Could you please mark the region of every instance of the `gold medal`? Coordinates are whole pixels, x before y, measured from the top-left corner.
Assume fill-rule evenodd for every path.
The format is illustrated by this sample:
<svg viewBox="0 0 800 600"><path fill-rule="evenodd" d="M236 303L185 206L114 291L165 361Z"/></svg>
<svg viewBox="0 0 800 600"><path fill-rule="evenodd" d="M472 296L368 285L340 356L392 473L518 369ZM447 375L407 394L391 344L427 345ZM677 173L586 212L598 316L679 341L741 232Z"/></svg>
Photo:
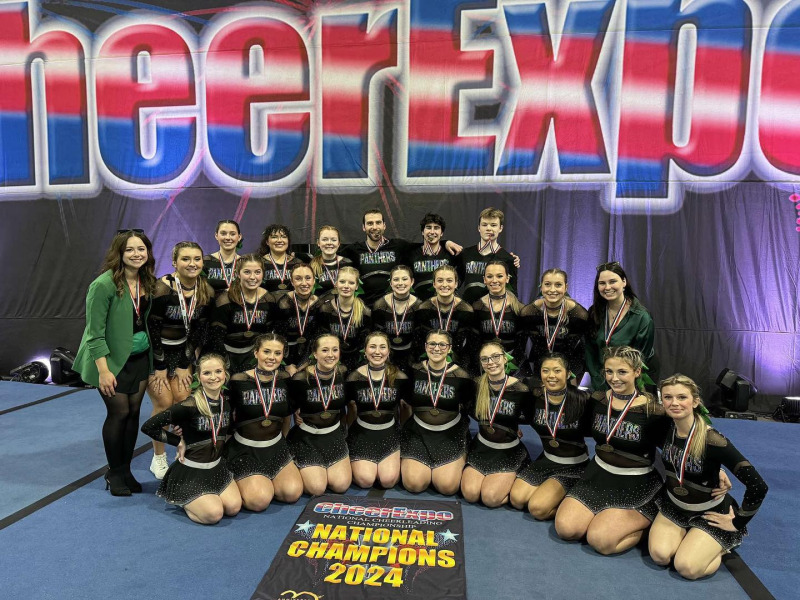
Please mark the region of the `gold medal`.
<svg viewBox="0 0 800 600"><path fill-rule="evenodd" d="M603 444L599 446L599 449L605 452L613 453L614 449L612 445L608 444Z"/></svg>
<svg viewBox="0 0 800 600"><path fill-rule="evenodd" d="M491 426L490 425L487 429L488 433L493 434L495 433L495 428Z"/></svg>
<svg viewBox="0 0 800 600"><path fill-rule="evenodd" d="M262 427L268 427L272 425L272 420L270 419L266 419L261 422Z"/></svg>
<svg viewBox="0 0 800 600"><path fill-rule="evenodd" d="M381 414L380 411L376 410L375 409L372 413L373 416L377 418L380 417Z"/></svg>
<svg viewBox="0 0 800 600"><path fill-rule="evenodd" d="M550 446L554 448L558 448L560 445L558 441L554 439L552 439L548 441L549 446Z"/></svg>
<svg viewBox="0 0 800 600"><path fill-rule="evenodd" d="M430 414L434 416L436 416L440 414L440 412L438 409L434 408L430 410Z"/></svg>
<svg viewBox="0 0 800 600"><path fill-rule="evenodd" d="M672 490L672 493L676 495L681 497L685 496L689 493L687 489L683 487L677 487Z"/></svg>
<svg viewBox="0 0 800 600"><path fill-rule="evenodd" d="M392 342L397 345L401 344L403 342L402 338L398 336L393 338Z"/></svg>
<svg viewBox="0 0 800 600"><path fill-rule="evenodd" d="M282 290L286 290L288 286L284 283L280 283L278 286L279 289Z"/></svg>
<svg viewBox="0 0 800 600"><path fill-rule="evenodd" d="M306 343L306 338L301 336L297 339L297 343L302 345Z"/></svg>
<svg viewBox="0 0 800 600"><path fill-rule="evenodd" d="M328 411L324 411L320 415L322 419L327 419L331 417L331 413Z"/></svg>
<svg viewBox="0 0 800 600"><path fill-rule="evenodd" d="M244 332L244 334L243 334L245 338L251 338L254 336L254 332L247 330L249 331Z"/></svg>

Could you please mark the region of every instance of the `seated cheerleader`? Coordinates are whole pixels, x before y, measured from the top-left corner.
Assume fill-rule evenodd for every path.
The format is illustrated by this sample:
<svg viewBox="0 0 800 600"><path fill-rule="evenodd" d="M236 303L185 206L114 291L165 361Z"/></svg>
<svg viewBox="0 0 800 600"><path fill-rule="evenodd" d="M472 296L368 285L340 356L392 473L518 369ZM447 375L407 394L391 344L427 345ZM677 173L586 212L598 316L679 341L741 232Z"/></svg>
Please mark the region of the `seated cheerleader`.
<svg viewBox="0 0 800 600"><path fill-rule="evenodd" d="M555 525L558 535L564 540L579 540L586 536L588 542L597 552L607 555L622 552L636 545L657 514L656 499L664 483L654 467L656 445L661 442L669 422L662 408L649 393L639 391L636 385L642 369L642 357L638 350L625 346L606 348L603 357L605 379L611 390L594 395L591 434L597 443L594 460L589 463L583 476L571 489L556 512Z"/></svg>
<svg viewBox="0 0 800 600"><path fill-rule="evenodd" d="M521 470L511 490L510 501L515 508L528 510L533 517L539 520L553 519L557 509L567 493L582 476L589 460L584 435L588 428L591 412L590 394L567 382L571 374L566 356L559 354L551 354L542 359L539 371L542 385L532 390L533 404L532 427L540 437L544 450L534 461Z"/></svg>
<svg viewBox="0 0 800 600"><path fill-rule="evenodd" d="M470 440L468 417L463 412L463 406L474 397L474 383L466 371L454 363L447 362L452 340L450 334L442 330L433 330L428 333L425 343L427 359L411 368L413 389L408 398L413 414L405 423L401 432L401 473L403 485L407 490L415 493L424 491L431 483L440 494L451 495L458 491Z"/></svg>
<svg viewBox="0 0 800 600"><path fill-rule="evenodd" d="M649 550L651 558L659 565L667 566L674 560L675 569L685 578L694 580L715 573L720 565L722 555L739 546L746 531L746 525L759 508L767 492L767 485L749 461L721 434L711 427L696 383L684 375L676 374L661 382L660 388L663 405L672 421L663 446L662 458L667 476L666 491L649 535ZM717 493L719 482L718 473L721 465L727 467L746 487L741 509L729 494Z"/></svg>
<svg viewBox="0 0 800 600"><path fill-rule="evenodd" d="M397 420L400 401L405 396L409 379L393 364L388 362L390 351L388 336L382 332L373 332L367 335L364 351L367 364L361 366L348 377L345 390L356 417L349 430L347 438L354 482L361 488L370 488L377 484L384 488L392 488L398 483L400 476L400 431Z"/></svg>
<svg viewBox="0 0 800 600"><path fill-rule="evenodd" d="M293 406L299 414L300 419L289 433L287 439L291 453L299 469L303 482L304 491L310 495L321 495L327 488L336 493L343 493L349 488L352 478L346 435L345 421L347 400L344 391L346 368L340 364L340 339L333 334L322 334L311 342L312 364L297 372L290 381L289 388Z"/></svg>
<svg viewBox="0 0 800 600"><path fill-rule="evenodd" d="M489 507L496 507L506 503L518 472L530 460L528 452L518 435L520 421L526 419L522 414L531 412L531 400L529 388L516 378L505 373L508 361L501 342L488 342L481 347L478 357L484 373L478 378L476 398L471 415L479 424L478 434L471 442L467 458L467 465L462 474L461 489L464 498L470 502L480 502Z"/></svg>
<svg viewBox="0 0 800 600"><path fill-rule="evenodd" d="M177 460L170 465L163 478L157 493L168 502L182 507L191 520L201 524L215 524L225 516L235 516L241 508L242 498L225 461L221 456L224 443L229 431L231 419L231 407L222 394L222 388L227 378L223 357L215 354L207 354L200 357L197 364L199 385L188 398L153 416L143 424L142 431L151 438L178 447ZM171 425L182 429L181 437L164 428Z"/></svg>
<svg viewBox="0 0 800 600"><path fill-rule="evenodd" d="M282 502L295 503L303 492L303 483L298 469L292 460L285 437L290 428L292 411L288 393L289 374L281 367L286 348L286 340L280 335L269 333L256 338L253 352L256 362L255 368L233 376L230 383L230 401L234 416L233 437L226 445L226 459L239 489L244 507L252 511L261 511L267 508L273 497Z"/></svg>

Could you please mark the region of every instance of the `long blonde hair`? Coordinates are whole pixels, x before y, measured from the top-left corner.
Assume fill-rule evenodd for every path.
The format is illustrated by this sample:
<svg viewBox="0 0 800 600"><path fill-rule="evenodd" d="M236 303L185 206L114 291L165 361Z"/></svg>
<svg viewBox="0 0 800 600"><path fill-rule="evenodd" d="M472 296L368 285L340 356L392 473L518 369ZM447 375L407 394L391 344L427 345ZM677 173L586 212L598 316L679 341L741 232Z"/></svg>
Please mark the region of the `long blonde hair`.
<svg viewBox="0 0 800 600"><path fill-rule="evenodd" d="M353 326L360 327L362 324L365 306L363 301L358 297L354 296L353 303L352 321L351 322ZM358 270L351 266L345 266L340 268L337 277L337 281L342 274L351 274L355 276L357 286L360 282L360 274ZM337 311L339 308L339 303L337 298Z"/></svg>
<svg viewBox="0 0 800 600"><path fill-rule="evenodd" d="M476 398L475 415L479 421L488 421L490 417L490 389L488 377L488 373L484 370L478 380L478 386ZM485 348L492 346L498 348L501 353L505 356L505 351L502 345L494 341L490 341L482 345L479 351L479 355Z"/></svg>
<svg viewBox="0 0 800 600"><path fill-rule="evenodd" d="M198 411L204 416L210 418L212 417L212 413L201 384L194 391L190 397L194 399ZM225 365L225 360L221 355L214 353L206 353L198 359L196 370L199 380L199 373L204 363L210 360L218 360L222 364L225 375L225 381L227 382L229 375L227 368Z"/></svg>
<svg viewBox="0 0 800 600"><path fill-rule="evenodd" d="M703 419L701 410L704 406L700 393L700 388L690 377L677 373L659 382L659 393L665 387L670 386L681 385L687 388L690 392L693 398L699 401L698 406L693 408L694 423L696 424L695 433L689 448L689 456L698 461L702 459L705 453L708 428L706 421Z"/></svg>
<svg viewBox="0 0 800 600"><path fill-rule="evenodd" d="M313 257L309 264L316 279L319 279L323 272L323 259L321 251L320 253ZM335 226L329 225L324 225L317 231L317 242L322 232L326 230L331 230L336 232L337 236L340 240L341 245L341 236L339 230Z"/></svg>

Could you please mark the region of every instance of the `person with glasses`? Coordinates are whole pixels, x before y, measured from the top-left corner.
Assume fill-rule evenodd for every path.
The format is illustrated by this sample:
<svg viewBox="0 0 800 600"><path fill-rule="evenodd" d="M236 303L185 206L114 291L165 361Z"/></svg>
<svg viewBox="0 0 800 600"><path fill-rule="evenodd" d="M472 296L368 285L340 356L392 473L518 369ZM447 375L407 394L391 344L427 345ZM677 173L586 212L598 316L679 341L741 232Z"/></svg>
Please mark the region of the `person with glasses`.
<svg viewBox="0 0 800 600"><path fill-rule="evenodd" d="M589 392L577 388L570 380L570 368L568 360L564 355L553 353L545 356L540 363L539 374L541 384L532 388L533 402L531 425L540 438L543 450L539 456L520 471L510 493L510 503L517 509L526 510L537 520L553 519L560 504L566 494L582 476L589 461L588 450L584 438L589 428L592 413Z"/></svg>
<svg viewBox="0 0 800 600"><path fill-rule="evenodd" d="M530 339L531 343L528 361L531 366L539 365L544 357L554 353L564 355L568 362L567 372L572 372L572 384L579 384L585 371L585 355L584 340L588 324L588 311L568 295L567 273L557 268L547 269L542 275L539 286L540 296L521 310L521 328L525 337Z"/></svg>
<svg viewBox="0 0 800 600"><path fill-rule="evenodd" d="M107 486L113 496L129 496L142 491L142 485L134 478L130 467L139 428L139 413L153 361L152 345L147 326L147 320L152 304L152 297L156 286L155 265L151 243L142 230L120 230L114 237L104 259L100 275L90 284L86 298L86 325L72 369L79 374L84 382L97 388L106 407L107 414L101 430L109 470L105 475Z"/></svg>
<svg viewBox="0 0 800 600"><path fill-rule="evenodd" d="M339 268L346 266L352 266L352 261L338 254L340 247L340 232L335 226L325 225L318 230L316 242L320 252L309 262L316 281L315 294L323 303L336 295L335 285Z"/></svg>
<svg viewBox="0 0 800 600"><path fill-rule="evenodd" d="M530 389L521 381L507 373L508 359L501 343L489 342L482 345L478 355L483 374L477 380L477 392L470 411L472 417L478 424L478 433L469 446L466 465L461 478L461 492L468 502L481 502L488 507L498 507L508 502L510 492L518 473L530 460L527 449L518 436L520 423L526 421L531 411Z"/></svg>
<svg viewBox="0 0 800 600"><path fill-rule="evenodd" d="M365 339L364 352L366 363L358 367L347 379L345 390L354 419L349 428L347 439L354 482L360 487L369 489L376 485L386 489L394 487L400 479L400 432L398 421L400 402L407 394L409 378L390 361L390 339L384 332L371 332Z"/></svg>
<svg viewBox="0 0 800 600"><path fill-rule="evenodd" d="M386 334L391 343L392 360L395 365L405 372L409 369L413 353L412 349L414 333L413 315L421 303L413 293L414 280L411 268L405 265L398 265L391 270L390 277L391 292L376 301L371 311L374 328Z"/></svg>
<svg viewBox="0 0 800 600"><path fill-rule="evenodd" d="M204 256L204 271L207 281L212 287L216 297L230 288L236 276L238 255L237 250L241 248L242 237L238 222L231 220L222 220L216 225L215 238L219 245L219 250L209 255Z"/></svg>
<svg viewBox="0 0 800 600"><path fill-rule="evenodd" d="M286 293L290 290L290 273L293 266L303 262L290 253L291 241L291 232L286 226L279 224L271 224L264 230L258 251L259 255L264 258L264 275L262 286L277 298Z"/></svg>
<svg viewBox="0 0 800 600"><path fill-rule="evenodd" d="M406 420L401 432L401 476L403 486L409 491L416 493L424 491L431 485L441 494L452 495L458 491L470 440L469 419L464 412L465 405L474 397L474 382L467 372L454 363L448 362L448 355L452 345L452 338L448 332L436 329L429 332L425 341L426 359L412 368L412 390L406 402L410 405L412 416Z"/></svg>
<svg viewBox="0 0 800 600"><path fill-rule="evenodd" d="M585 360L586 368L591 377L591 386L594 391L601 391L607 389L601 356L605 348L610 347L628 346L639 350L642 354L645 370L653 382L658 380L658 363L654 348L654 324L651 315L638 299L624 271L618 262L610 262L598 265L593 292L594 296L593 303L588 312L589 316L585 348Z"/></svg>

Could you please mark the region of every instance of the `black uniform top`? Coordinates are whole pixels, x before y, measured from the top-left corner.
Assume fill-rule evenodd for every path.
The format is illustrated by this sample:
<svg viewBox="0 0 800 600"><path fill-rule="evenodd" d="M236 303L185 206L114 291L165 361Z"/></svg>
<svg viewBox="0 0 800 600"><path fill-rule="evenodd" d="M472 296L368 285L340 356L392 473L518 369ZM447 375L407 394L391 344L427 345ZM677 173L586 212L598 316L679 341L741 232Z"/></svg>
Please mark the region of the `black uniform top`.
<svg viewBox="0 0 800 600"><path fill-rule="evenodd" d="M274 267L269 254L262 257L264 275L261 287L272 293L276 298L292 289L291 282L291 270L294 265L302 262L293 255L286 254L284 262L278 263ZM281 279L285 269L285 276ZM282 285L286 286L283 288L279 287Z"/></svg>
<svg viewBox="0 0 800 600"><path fill-rule="evenodd" d="M269 292L265 292L254 304L246 303L246 316L241 297L232 300L227 290L218 296L210 318L210 327L208 347L223 356L227 355L225 345L237 348L252 348L254 336L273 331L273 325L275 314L275 299ZM247 320L251 320L250 335L247 334L248 330Z"/></svg>
<svg viewBox="0 0 800 600"><path fill-rule="evenodd" d="M478 420L476 413L476 398L473 399L470 405L470 416L479 423L479 434L487 440L497 443L506 443L518 439L518 430L521 423L530 420L532 398L528 386L519 380L513 382L509 382L500 398L500 389L490 389L489 398L489 418L485 420Z"/></svg>
<svg viewBox="0 0 800 600"><path fill-rule="evenodd" d="M652 465L655 459L656 447L664 438L665 432L672 420L666 416L663 406L652 401L646 404L631 407L608 443L614 448L614 452L606 452L599 447L606 444L606 434L618 421L621 410L612 409L610 427L607 421L608 400L606 394L597 394L593 397L594 403L590 434L596 441L595 453L601 460L613 466L623 468L639 468Z"/></svg>
<svg viewBox="0 0 800 600"><path fill-rule="evenodd" d="M409 253L409 263L412 268L415 282L414 287L414 293L419 299L424 301L436 295L433 285L433 272L441 266L448 265L456 265L457 259L446 250L444 241L440 241L440 246L439 251L434 255L423 254L424 244L419 244L414 246Z"/></svg>
<svg viewBox="0 0 800 600"><path fill-rule="evenodd" d="M275 331L286 338L288 346L287 354L284 358L285 364L299 366L308 359L310 343L315 334L316 322L316 317L320 304L315 296L311 296L305 310L300 306L300 302L295 302L295 294L292 292L281 296L277 301L275 307ZM298 341L301 336L306 340L302 344ZM300 335L301 325L304 333Z"/></svg>
<svg viewBox="0 0 800 600"><path fill-rule="evenodd" d="M340 361L350 370L354 370L360 362L360 352L363 348L366 336L372 329L371 310L364 306L361 322L358 326L350 321L352 313L347 315L340 315L337 309L338 304L332 300L324 303L318 308L315 330L315 337L327 333L337 336L341 340L340 353ZM347 337L343 337L346 329Z"/></svg>
<svg viewBox="0 0 800 600"><path fill-rule="evenodd" d="M766 495L768 487L757 471L727 438L714 429L708 428L704 456L698 460L688 455L685 465L683 486L689 493L684 496L673 495L673 490L679 486L678 476L687 438L678 437L673 421L663 444L662 458L667 478L666 486L669 493L665 496L672 501L673 497L686 504L700 504L712 500L711 491L719 485L719 470L722 465L728 468L746 487L741 507L734 507L733 525L740 531L757 511Z"/></svg>
<svg viewBox="0 0 800 600"><path fill-rule="evenodd" d="M353 265L358 269L363 286L364 293L363 300L367 306L371 307L376 300L389 291L390 273L393 267L399 264L409 264L407 256L411 245L406 241L398 238L386 239L377 251L372 251L367 245L365 240L345 246L341 251L342 255L352 261Z"/></svg>
<svg viewBox="0 0 800 600"><path fill-rule="evenodd" d="M354 265L350 259L337 255L336 260L329 262L323 261L320 275L315 275L316 279L316 286L314 294L320 297L324 296L326 300L329 299L334 288L337 276L340 268Z"/></svg>
<svg viewBox="0 0 800 600"><path fill-rule="evenodd" d="M406 401L412 408L415 416L428 424L439 425L451 421L474 400L475 392L474 381L466 371L453 363L449 364L441 388L441 392L438 391L442 375L430 374L430 385L427 368L422 363L413 365L411 373L413 385L412 391ZM438 397L435 407L433 399L437 397L438 392Z"/></svg>
<svg viewBox="0 0 800 600"><path fill-rule="evenodd" d="M371 312L372 321L374 329L386 333L389 337L392 351L410 351L414 340L414 314L421 304L420 300L415 298L409 302L407 311L402 311L395 313L391 305L391 298L388 303L384 296L375 302ZM397 336L402 340L398 344L394 341Z"/></svg>
<svg viewBox="0 0 800 600"><path fill-rule="evenodd" d="M251 440L262 441L273 439L280 434L284 419L290 418L293 412L289 398L288 387L289 375L283 369L279 369L275 381L275 387L273 395L273 375L265 372L259 372L262 398L259 393L255 379L249 373L238 373L231 378L229 395L234 417L233 428L243 437ZM265 426L264 421L270 421L269 425Z"/></svg>
<svg viewBox="0 0 800 600"><path fill-rule="evenodd" d="M224 263L218 258L212 255L205 255L203 259L204 266L203 271L216 296L227 290L229 286L225 278L232 283L235 277L234 271L234 267L238 259L238 255L229 263Z"/></svg>
<svg viewBox="0 0 800 600"><path fill-rule="evenodd" d="M475 324L479 342L473 350L473 364L477 364L477 355L482 344L491 341L499 339L504 349L519 361L524 355L526 338L522 329L520 313L523 307L513 294L508 293L505 309L494 311L490 309L489 296L487 295L474 302L472 306L475 317ZM524 364L516 364L525 374L529 371ZM499 327L499 332L496 332L495 327Z"/></svg>
<svg viewBox="0 0 800 600"><path fill-rule="evenodd" d="M332 426L340 419L347 404L347 398L345 392L345 385L347 369L340 364L335 370L335 379L319 377L319 388L314 373L310 373L305 369L297 372L289 382L289 391L293 409L299 409L301 417L305 423L311 426L323 428ZM327 409L324 405L328 399ZM320 396L320 388L322 392Z"/></svg>
<svg viewBox="0 0 800 600"><path fill-rule="evenodd" d="M425 351L424 345L426 336L432 329L440 329L448 331L453 339L453 348L454 361L468 370L472 370L472 352L468 352L467 348L476 342L476 336L473 309L468 303L458 298L454 298L454 304L446 309L439 309L435 298L424 301L420 304L414 313L414 329L415 337L413 347L413 354L420 357Z"/></svg>
<svg viewBox="0 0 800 600"><path fill-rule="evenodd" d="M584 437L589 429L593 411L593 405L590 393L568 384L566 391L566 395L556 396L548 394L550 400L547 406L547 421L545 415L545 394L541 385L534 387L531 380L533 403L533 414L530 424L536 433L540 436L544 450L549 454L559 457L574 457L583 455L588 452ZM549 442L554 439L546 424L548 421L551 428L555 428L555 423L563 404L565 410L561 415L555 439L559 446L552 446ZM560 400L557 404L554 400Z"/></svg>
<svg viewBox="0 0 800 600"><path fill-rule="evenodd" d="M169 425L179 426L182 430L182 436L186 444L185 458L197 462L206 463L216 461L220 456L229 431L231 422L231 408L227 398L221 397L222 401L209 400L208 404L213 418L206 417L197 409L195 398L191 396L185 400L153 416L142 425L141 431L155 440L175 446L179 445L181 437L163 428ZM216 436L216 445L213 444L212 427L219 427Z"/></svg>
<svg viewBox="0 0 800 600"><path fill-rule="evenodd" d="M366 376L357 370L350 374L347 379L345 391L348 400L355 403L358 417L366 422L375 424L388 423L394 418L401 399L407 399L409 385L409 378L399 370L396 375L392 384L390 384L387 377L381 394L381 380L373 380L371 387ZM373 371L373 376L378 374Z"/></svg>
<svg viewBox="0 0 800 600"><path fill-rule="evenodd" d="M187 332L182 316L181 308L177 290L173 288L174 280L172 274L165 277L170 283L169 285L159 280L156 285L152 306L148 318L148 326L154 357L154 369L159 370L165 370L168 366L165 361L164 345L162 340L179 340L186 337L187 341L185 350L180 357L177 368L188 369L193 361L196 349L204 344L207 334L208 319L211 309L211 305L197 303L191 318L189 331ZM198 277L196 286L207 286L209 299L213 301L213 291L208 283ZM186 301L188 311L192 299L190 296Z"/></svg>
<svg viewBox="0 0 800 600"><path fill-rule="evenodd" d="M501 261L505 263L508 274L511 278L507 286L509 290L516 294L516 280L517 270L514 264L514 259L506 250L501 247L494 253L483 255L478 251L478 246L476 245L464 249L458 256L457 272L462 283L462 290L461 297L471 304L489 292L482 280L488 262Z"/></svg>
<svg viewBox="0 0 800 600"><path fill-rule="evenodd" d="M555 334L552 352L563 354L567 358L570 370L574 373L579 381L585 371L584 338L588 323L588 311L575 301L574 306L566 311L564 318ZM529 355L529 360L534 366L538 365L540 360L550 352L547 346L547 335L553 336L558 320L558 316L554 317L548 315L548 330L546 334L543 317L543 308L533 302L523 308L520 314L521 318L520 326L525 336L531 340L531 347Z"/></svg>

